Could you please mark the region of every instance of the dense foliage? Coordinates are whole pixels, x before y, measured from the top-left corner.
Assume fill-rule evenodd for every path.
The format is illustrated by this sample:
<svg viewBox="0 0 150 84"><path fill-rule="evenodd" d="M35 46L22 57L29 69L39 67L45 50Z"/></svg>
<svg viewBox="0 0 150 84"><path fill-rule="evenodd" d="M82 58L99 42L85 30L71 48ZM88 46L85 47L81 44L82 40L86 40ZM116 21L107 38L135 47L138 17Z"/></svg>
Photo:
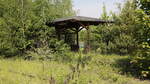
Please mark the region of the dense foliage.
<svg viewBox="0 0 150 84"><path fill-rule="evenodd" d="M140 8L144 10L146 14L150 15L150 8L149 4L150 6L150 1L148 0L137 0L137 2Z"/></svg>
<svg viewBox="0 0 150 84"><path fill-rule="evenodd" d="M131 65L132 63L131 67L135 69L137 71L136 75L137 73L139 77L142 78L146 78L150 79L150 15L149 17L150 13L149 14L150 10L150 7L147 5L150 4L150 2L147 1L149 0L141 0L140 4L142 9L143 10L139 10L137 11L139 15L139 16L137 20L139 21L139 24L141 24L140 28L141 28L139 32L141 32L141 35L139 36L138 37L140 41L139 46L138 44L139 48L135 51L135 53L131 60Z"/></svg>
<svg viewBox="0 0 150 84"><path fill-rule="evenodd" d="M131 64L130 68L131 68L136 71L132 71L135 72L137 72L133 74L142 78L150 78L150 63L149 65L150 59L150 47L149 49L150 43L150 17L148 11L149 13L149 5L148 7L149 2L146 0L142 0L139 2L138 0L138 3L134 0L131 1L127 0L122 8L120 8L120 12L121 13L117 14L112 13L109 17L105 9L105 5L103 8L103 13L101 17L102 19L109 20L113 20L116 22L113 24L105 25L101 25L97 27L98 28L92 30L93 36L92 43L93 41L92 45L96 51L101 53L104 54L112 54L127 55L127 54L131 55Z"/></svg>
<svg viewBox="0 0 150 84"><path fill-rule="evenodd" d="M21 55L25 53L28 50L32 50L35 48L43 47L44 46L48 46L50 49L51 47L53 48L57 47L54 42L58 42L55 37L55 35L54 28L51 28L45 25L46 22L61 17L70 16L75 14L73 10L72 9L72 4L71 0L0 0L0 55L3 55L9 57L21 54Z"/></svg>
<svg viewBox="0 0 150 84"><path fill-rule="evenodd" d="M113 24L105 25L101 25L94 30L93 32L96 39L97 44L99 44L99 46L97 50L102 53L107 54L111 54L113 53L121 55L130 54L136 49L138 41L137 35L139 35L138 32L139 29L140 31L140 27L137 25L140 25L138 21L136 21L138 16L135 9L136 9L135 4L129 1L128 1L124 4L123 8L120 9L120 14L114 14L113 12L111 17L109 17L105 11L105 7L104 6L104 11L101 17L103 19L110 20L108 19L113 19L115 23Z"/></svg>

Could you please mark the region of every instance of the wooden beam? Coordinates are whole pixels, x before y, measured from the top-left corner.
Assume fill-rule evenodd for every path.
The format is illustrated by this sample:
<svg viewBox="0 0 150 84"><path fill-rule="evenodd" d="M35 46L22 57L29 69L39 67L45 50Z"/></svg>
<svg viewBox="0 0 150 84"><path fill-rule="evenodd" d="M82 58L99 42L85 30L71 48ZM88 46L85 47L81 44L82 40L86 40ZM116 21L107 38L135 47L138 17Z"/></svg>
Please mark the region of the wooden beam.
<svg viewBox="0 0 150 84"><path fill-rule="evenodd" d="M75 33L76 31L76 29L72 28L70 30L74 31Z"/></svg>
<svg viewBox="0 0 150 84"><path fill-rule="evenodd" d="M78 32L80 32L83 28L83 27L79 29Z"/></svg>

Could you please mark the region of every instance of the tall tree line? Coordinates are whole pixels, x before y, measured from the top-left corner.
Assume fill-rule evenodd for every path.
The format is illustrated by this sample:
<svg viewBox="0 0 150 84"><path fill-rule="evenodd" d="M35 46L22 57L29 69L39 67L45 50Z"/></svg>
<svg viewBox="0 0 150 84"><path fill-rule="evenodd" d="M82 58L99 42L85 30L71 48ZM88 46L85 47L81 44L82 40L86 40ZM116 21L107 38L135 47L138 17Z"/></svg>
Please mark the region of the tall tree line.
<svg viewBox="0 0 150 84"><path fill-rule="evenodd" d="M45 45L50 45L48 41L50 41L54 39L53 36L55 35L54 28L49 28L49 27L45 25L47 21L49 21L53 20L57 18L74 15L75 13L72 9L72 1L70 0L0 0L0 53L1 55L12 56L25 53L25 51L29 50L33 48L39 47Z"/></svg>
<svg viewBox="0 0 150 84"><path fill-rule="evenodd" d="M104 11L101 17L102 19L109 20L114 20L114 24L105 25L101 25L97 27L98 28L92 30L92 34L95 38L91 40L94 41L96 41L91 45L93 45L96 51L103 54L113 54L126 55L130 55L130 65L127 71L132 71L129 73L131 73L141 78L150 78L150 35L150 18L149 11L150 11L149 7L150 3L149 0L127 0L122 8L119 7L120 11L120 13L118 14L112 13L109 17L105 9L105 5L103 8L103 12Z"/></svg>
<svg viewBox="0 0 150 84"><path fill-rule="evenodd" d="M149 16L145 13L144 13L143 9L141 9L140 10L141 4L139 8L139 2L138 2L135 0L127 0L122 8L119 7L120 13L116 14L117 13L111 13L111 16L108 16L108 15L105 9L106 9L104 5L103 10L103 14L101 15L101 19L109 20L113 20L114 22L114 24L104 25L106 24L98 26L97 28L92 31L95 38L92 40L94 40L97 42L92 45L95 45L96 50L97 50L102 53L108 54L112 54L113 53L121 55L132 54L140 47L138 46L144 42L148 42L148 41L150 34L149 30L150 30L148 25L149 23Z"/></svg>

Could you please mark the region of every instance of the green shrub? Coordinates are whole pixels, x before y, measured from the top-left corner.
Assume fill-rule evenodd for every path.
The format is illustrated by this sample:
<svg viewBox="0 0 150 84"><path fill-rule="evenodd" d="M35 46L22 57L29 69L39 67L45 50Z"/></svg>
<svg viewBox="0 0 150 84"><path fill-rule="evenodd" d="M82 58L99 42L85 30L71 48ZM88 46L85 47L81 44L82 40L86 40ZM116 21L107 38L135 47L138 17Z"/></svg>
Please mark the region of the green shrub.
<svg viewBox="0 0 150 84"><path fill-rule="evenodd" d="M71 61L73 55L70 51L70 50L69 46L62 41L59 41L55 39L53 39L49 42L49 46L39 47L41 48L35 48L31 51L32 50L28 51L27 52L27 56L26 54L25 59L32 60L37 60L35 59L42 60L54 60L61 61L59 60L64 61Z"/></svg>
<svg viewBox="0 0 150 84"><path fill-rule="evenodd" d="M54 55L52 54L52 50L47 47L42 47L44 48L37 48L33 50L35 51L27 51L27 55L25 57L26 60L48 60L49 58L49 60L53 58Z"/></svg>
<svg viewBox="0 0 150 84"><path fill-rule="evenodd" d="M145 44L144 42L141 46L141 49L137 51L136 56L132 57L131 63L131 65L132 63L131 68L133 68L138 72L136 73L139 77L143 78L147 78L150 79L150 48L149 44L145 42Z"/></svg>

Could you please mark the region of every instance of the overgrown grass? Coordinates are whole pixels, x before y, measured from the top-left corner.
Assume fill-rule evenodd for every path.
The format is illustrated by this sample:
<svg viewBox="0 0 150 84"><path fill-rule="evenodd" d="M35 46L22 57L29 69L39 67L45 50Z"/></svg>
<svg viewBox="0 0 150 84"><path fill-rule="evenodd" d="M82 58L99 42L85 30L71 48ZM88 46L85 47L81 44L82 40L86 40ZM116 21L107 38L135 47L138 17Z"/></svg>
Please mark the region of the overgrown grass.
<svg viewBox="0 0 150 84"><path fill-rule="evenodd" d="M119 60L128 58L128 56L124 56L108 55L110 56L104 55L89 54L87 55L78 54L74 55L76 56L74 61L66 63L67 62L57 61L43 61L35 60L29 61L21 59L1 59L0 62L0 84L50 84L51 81L56 82L56 84L150 84L150 82L148 81L143 81L139 80L127 75L121 75L122 72L118 67L117 61ZM81 62L86 60L82 57L87 57L89 56L92 58L89 60L86 61L88 62ZM80 69L73 69L77 66ZM80 63L82 64L80 65L77 64ZM83 65L84 63L84 66L81 66ZM80 56L80 60L79 58Z"/></svg>

